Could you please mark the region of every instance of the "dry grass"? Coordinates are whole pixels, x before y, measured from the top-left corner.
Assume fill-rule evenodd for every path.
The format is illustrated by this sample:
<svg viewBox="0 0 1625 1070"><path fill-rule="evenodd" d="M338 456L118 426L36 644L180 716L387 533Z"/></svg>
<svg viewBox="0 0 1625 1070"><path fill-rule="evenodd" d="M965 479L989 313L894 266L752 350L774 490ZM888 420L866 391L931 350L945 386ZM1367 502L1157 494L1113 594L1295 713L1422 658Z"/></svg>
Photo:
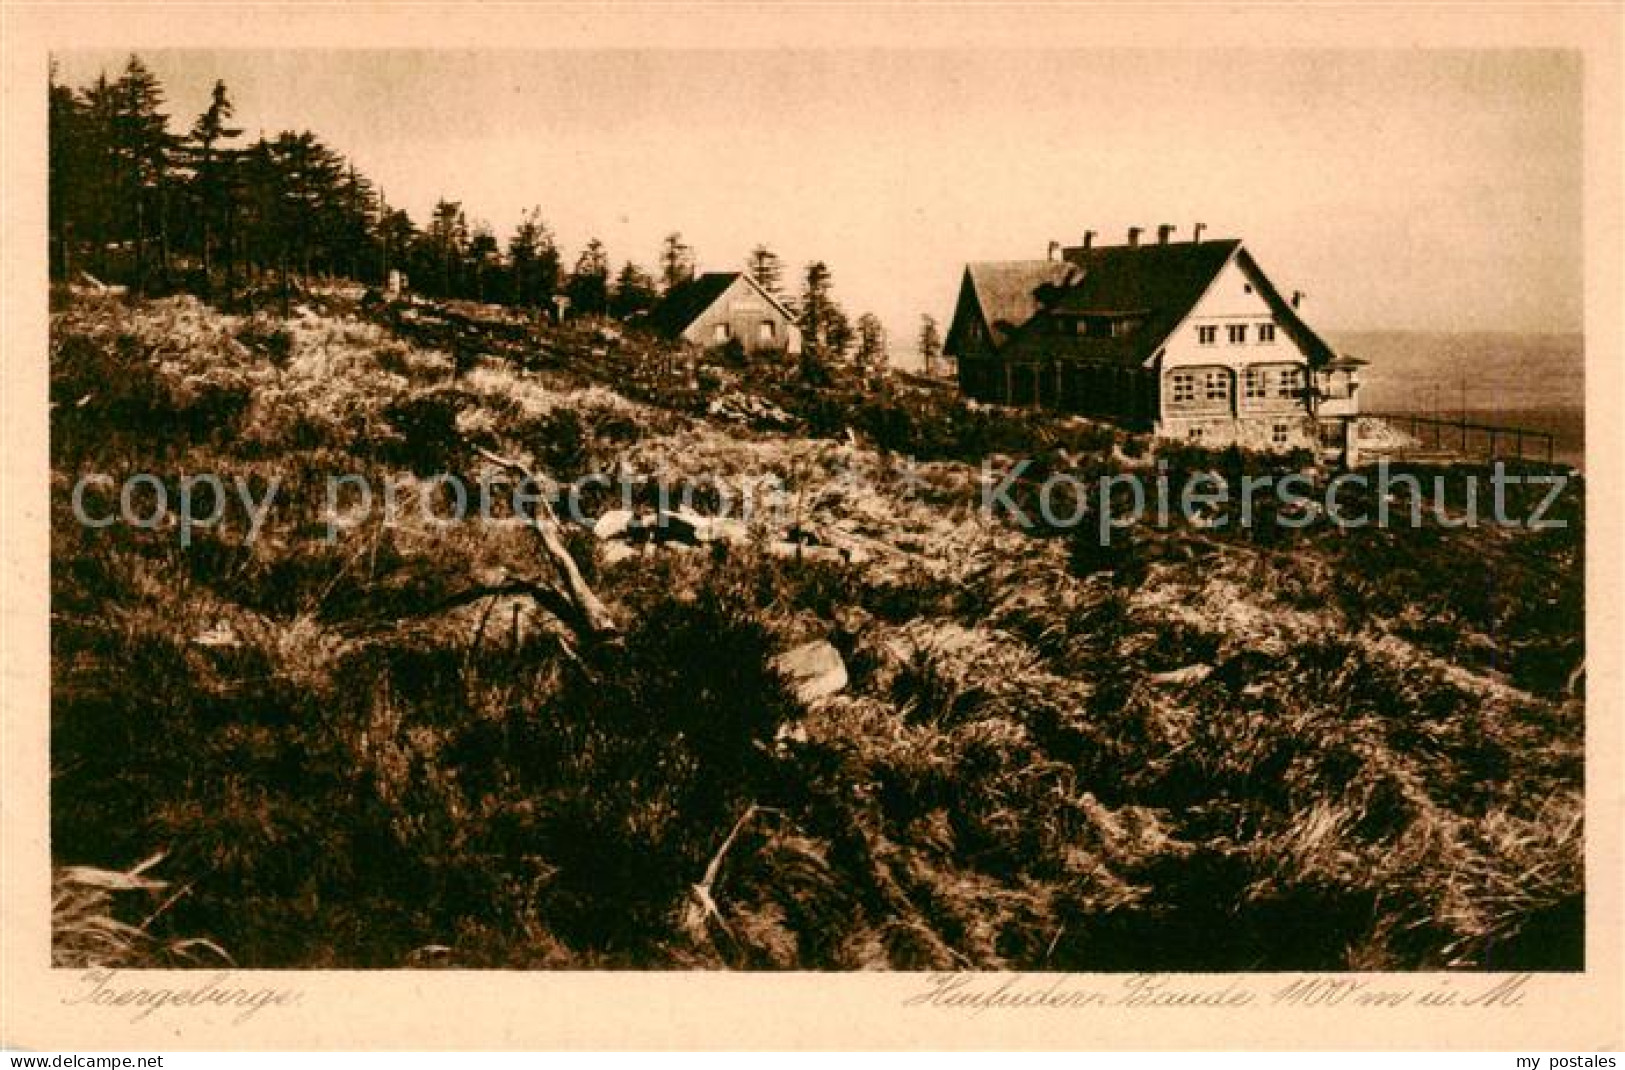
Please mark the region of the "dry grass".
<svg viewBox="0 0 1625 1070"><path fill-rule="evenodd" d="M155 935L152 928L187 889L170 891L168 882L146 875L164 859L159 853L122 872L87 866L67 866L54 869L52 887L52 966L61 967L167 968L233 965L230 956L212 941L202 938L177 938ZM116 917L129 904L140 904L141 920L132 923Z"/></svg>
<svg viewBox="0 0 1625 1070"><path fill-rule="evenodd" d="M763 368L730 370L727 388L764 394L802 422L803 434L758 432L706 422L704 386L663 399L644 343L594 358L595 337L554 336L539 371L474 360L458 378L450 359L343 316L243 319L177 298L139 305L73 303L53 320L53 744L58 953L63 962L209 964L229 953L244 966L417 966L1098 969L1577 968L1581 941L1583 704L1560 686L1579 650L1577 545L1540 535L1419 537L1411 545L1308 532L1277 546L1215 532L1149 532L1110 558L974 516L977 449L1027 449L1082 472L1143 461L1141 445L1089 426L1031 424L926 398L821 396ZM460 591L535 567L522 531L362 524L331 546L319 539L322 479L334 471L396 477L408 493L441 466L465 470L468 439L532 457L562 478L614 460L682 482L756 480L801 530L861 552L855 564L775 557L765 522L748 545L606 556L585 532L570 536L584 572L624 626L620 643L567 649L554 620L526 599L488 598L437 610ZM171 531L83 530L65 507L75 473L147 467L281 480L283 506L255 544L229 526L206 531L184 552ZM852 682L844 693L803 707L769 668L775 653L815 638L840 648ZM181 894L142 867L116 867L158 849ZM883 447L913 444L937 459L911 471ZM1498 582L1490 596L1454 579L1489 568ZM697 882L715 909L693 916Z"/></svg>

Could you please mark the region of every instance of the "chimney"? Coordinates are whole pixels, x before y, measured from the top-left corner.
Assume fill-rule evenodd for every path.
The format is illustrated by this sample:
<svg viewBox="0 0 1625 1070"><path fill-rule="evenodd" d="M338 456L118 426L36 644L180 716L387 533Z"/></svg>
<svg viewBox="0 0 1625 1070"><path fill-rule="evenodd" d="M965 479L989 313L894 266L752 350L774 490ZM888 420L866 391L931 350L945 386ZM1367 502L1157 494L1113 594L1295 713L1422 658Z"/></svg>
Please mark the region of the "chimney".
<svg viewBox="0 0 1625 1070"><path fill-rule="evenodd" d="M1163 224L1158 226L1158 245L1164 245L1168 244L1171 233L1177 229L1176 225Z"/></svg>
<svg viewBox="0 0 1625 1070"><path fill-rule="evenodd" d="M1194 225L1193 232L1193 244L1199 243L1202 237L1202 233L1205 229L1205 223L1198 222Z"/></svg>
<svg viewBox="0 0 1625 1070"><path fill-rule="evenodd" d="M1142 233L1143 228L1136 226L1128 228L1128 245L1131 247L1138 247L1140 234Z"/></svg>
<svg viewBox="0 0 1625 1070"><path fill-rule="evenodd" d="M1096 235L1095 230L1088 230L1084 232L1082 243L1082 248L1086 251L1091 249L1093 239Z"/></svg>
<svg viewBox="0 0 1625 1070"><path fill-rule="evenodd" d="M1048 246L1046 260L1053 262L1059 259L1059 255L1061 248L1061 243L1053 240L1048 242Z"/></svg>

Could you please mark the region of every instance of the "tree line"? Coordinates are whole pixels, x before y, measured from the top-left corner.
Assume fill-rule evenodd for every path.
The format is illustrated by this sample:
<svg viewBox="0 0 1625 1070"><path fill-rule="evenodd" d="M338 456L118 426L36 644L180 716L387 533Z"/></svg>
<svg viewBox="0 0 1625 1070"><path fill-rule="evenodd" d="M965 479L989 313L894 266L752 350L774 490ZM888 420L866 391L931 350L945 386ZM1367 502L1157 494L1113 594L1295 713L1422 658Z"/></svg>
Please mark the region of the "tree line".
<svg viewBox="0 0 1625 1070"><path fill-rule="evenodd" d="M616 271L602 241L592 237L568 265L539 208L528 208L504 243L484 221L471 220L461 202L442 197L421 227L352 162L308 130L244 139L226 83L216 81L207 107L181 135L174 132L160 80L133 54L115 79L104 73L83 89L60 84L53 63L49 91L49 230L51 275L65 281L85 273L126 284L140 296L185 290L228 303L254 291L273 288L286 295L316 278L343 277L380 287L398 271L426 297L466 299L536 310L557 309L630 319L653 308L665 293L695 278L695 253L676 231L665 237L653 272L629 259ZM795 314L807 348L820 357L852 357L864 365L885 365L887 344L881 321L871 313L852 321L834 295L831 270L822 260L806 265L795 294L785 292L785 264L767 245L757 245L744 264L751 277Z"/></svg>

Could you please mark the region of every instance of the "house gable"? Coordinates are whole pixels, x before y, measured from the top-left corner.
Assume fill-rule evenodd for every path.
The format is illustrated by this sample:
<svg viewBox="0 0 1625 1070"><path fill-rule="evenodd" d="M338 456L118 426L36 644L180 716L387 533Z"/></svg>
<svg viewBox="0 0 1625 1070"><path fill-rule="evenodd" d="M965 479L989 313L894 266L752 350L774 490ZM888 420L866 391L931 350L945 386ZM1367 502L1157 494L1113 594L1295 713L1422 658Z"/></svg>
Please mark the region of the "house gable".
<svg viewBox="0 0 1625 1070"><path fill-rule="evenodd" d="M958 357L998 349L1028 322L1040 307L1040 291L1071 276L1076 270L1066 262L1046 260L982 262L968 264L965 269L953 319L943 348L947 354Z"/></svg>
<svg viewBox="0 0 1625 1070"><path fill-rule="evenodd" d="M791 312L743 271L707 274L673 289L652 317L653 325L664 333L701 346L719 345L736 339L749 350L775 349L799 352L799 337Z"/></svg>
<svg viewBox="0 0 1625 1070"><path fill-rule="evenodd" d="M945 338L943 347L944 353L956 358L977 353L989 347L986 322L975 294L974 284L968 268L963 275L951 323Z"/></svg>
<svg viewBox="0 0 1625 1070"><path fill-rule="evenodd" d="M1240 324L1274 323L1278 340L1289 342L1300 357L1312 366L1318 367L1336 360L1336 353L1307 324L1263 272L1247 249L1239 248L1209 285L1187 315L1168 335L1165 344L1147 356L1147 366L1160 357L1166 359L1172 350L1182 352L1194 336L1200 346L1199 327L1217 326L1228 343L1228 326ZM1258 341L1255 327L1248 327L1246 337Z"/></svg>
<svg viewBox="0 0 1625 1070"><path fill-rule="evenodd" d="M1164 367L1217 363L1239 366L1264 359L1285 362L1308 362L1309 357L1289 333L1281 329L1277 310L1259 288L1256 273L1245 270L1239 256L1230 258L1188 314L1164 340L1158 350Z"/></svg>

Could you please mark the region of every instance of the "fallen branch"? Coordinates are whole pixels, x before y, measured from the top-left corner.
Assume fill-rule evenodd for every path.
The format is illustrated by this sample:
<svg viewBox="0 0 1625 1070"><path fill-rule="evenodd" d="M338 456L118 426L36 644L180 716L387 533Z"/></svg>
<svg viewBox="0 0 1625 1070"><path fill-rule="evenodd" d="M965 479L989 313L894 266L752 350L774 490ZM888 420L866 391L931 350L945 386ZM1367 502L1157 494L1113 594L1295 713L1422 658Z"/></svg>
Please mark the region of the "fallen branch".
<svg viewBox="0 0 1625 1070"><path fill-rule="evenodd" d="M752 802L737 820L732 829L708 865L700 881L690 886L690 893L694 903L686 920L688 929L697 938L706 934L706 922L714 922L731 943L737 945L738 941L722 916L714 898L713 889L726 856L749 821L764 808Z"/></svg>
<svg viewBox="0 0 1625 1070"><path fill-rule="evenodd" d="M562 525L548 503L537 497L534 511L526 518L539 538L547 558L557 574L563 590L556 592L564 598L571 614L566 619L591 636L596 637L617 633L618 627L612 615L583 578L561 535ZM544 484L522 462L501 456L476 445L476 451L491 462L518 474L531 486L539 487Z"/></svg>
<svg viewBox="0 0 1625 1070"><path fill-rule="evenodd" d="M526 597L557 620L561 626L548 629L565 656L580 665L582 659L569 640L571 636L580 636L579 611L563 593L550 583L529 578L513 578L497 583L476 585L399 616L377 616L340 625L338 630L349 636L363 638L372 634L403 628L409 624L485 600L491 601L479 620L468 656L477 655L490 612L497 599L508 597Z"/></svg>

